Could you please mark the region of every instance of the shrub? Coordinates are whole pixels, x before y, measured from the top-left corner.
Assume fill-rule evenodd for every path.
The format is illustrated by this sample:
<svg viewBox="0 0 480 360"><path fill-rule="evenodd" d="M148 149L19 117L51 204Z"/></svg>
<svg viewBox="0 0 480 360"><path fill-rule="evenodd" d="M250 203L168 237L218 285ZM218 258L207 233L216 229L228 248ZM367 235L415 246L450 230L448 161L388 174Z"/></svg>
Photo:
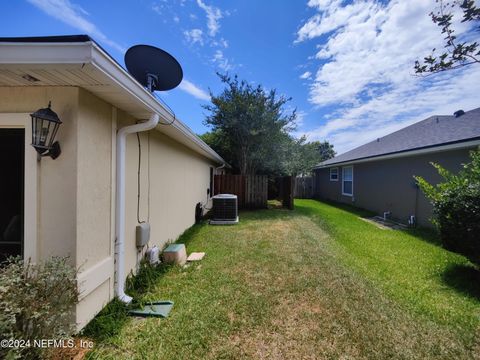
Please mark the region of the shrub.
<svg viewBox="0 0 480 360"><path fill-rule="evenodd" d="M471 159L470 163L463 165L463 169L456 175L451 173L437 164L432 163L444 180L444 181L436 185L431 185L427 181L420 177L415 177L421 189L433 204L434 222L438 228L442 242L447 249L466 255L473 263L480 264L480 150L470 152Z"/></svg>
<svg viewBox="0 0 480 360"><path fill-rule="evenodd" d="M23 348L0 348L0 358L38 358L42 349L33 347L33 340L50 339L60 339L71 335L75 331L73 317L73 306L78 302L78 294L76 278L78 272L68 264L68 258L54 257L42 263L33 264L29 261L25 262L18 257L10 259L0 267L0 339L6 339L30 341L32 346Z"/></svg>

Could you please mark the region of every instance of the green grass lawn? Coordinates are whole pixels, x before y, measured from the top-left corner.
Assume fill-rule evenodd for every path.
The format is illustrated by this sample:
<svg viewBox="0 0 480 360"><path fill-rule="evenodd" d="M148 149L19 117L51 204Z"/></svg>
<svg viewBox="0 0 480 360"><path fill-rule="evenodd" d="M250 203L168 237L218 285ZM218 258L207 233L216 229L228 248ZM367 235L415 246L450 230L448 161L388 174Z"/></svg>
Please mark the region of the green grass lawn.
<svg viewBox="0 0 480 360"><path fill-rule="evenodd" d="M233 226L195 225L178 240L187 244L188 252L205 251L207 255L202 262L185 268L172 267L150 274L149 278L154 285L140 295L144 300L170 299L176 303L168 319L147 319L125 318L121 307L114 304L88 327L86 335L96 337L96 349L87 356L92 359L229 359L258 358L287 359L368 359L468 359L480 355L480 348L476 342L480 323L480 281L478 273L465 258L446 251L436 244L434 234L424 231L383 230L360 219L366 214L351 208L308 200L296 200L296 211L276 209L241 213L240 224Z"/></svg>

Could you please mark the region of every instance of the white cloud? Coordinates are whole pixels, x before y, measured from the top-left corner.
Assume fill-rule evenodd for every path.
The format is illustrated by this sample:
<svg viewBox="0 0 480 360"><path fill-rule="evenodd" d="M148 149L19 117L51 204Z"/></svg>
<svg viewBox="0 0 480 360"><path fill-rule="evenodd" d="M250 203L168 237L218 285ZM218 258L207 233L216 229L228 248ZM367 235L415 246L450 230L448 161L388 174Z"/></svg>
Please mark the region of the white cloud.
<svg viewBox="0 0 480 360"><path fill-rule="evenodd" d="M211 42L211 46L214 47L219 47L228 48L229 44L227 40L226 41L223 37L218 40L212 40Z"/></svg>
<svg viewBox="0 0 480 360"><path fill-rule="evenodd" d="M184 31L184 34L188 42L189 42L192 44L198 43L203 46L204 42L203 41L203 31L200 29L192 29L188 31Z"/></svg>
<svg viewBox="0 0 480 360"><path fill-rule="evenodd" d="M226 72L234 68L233 67L227 58L225 58L223 52L220 50L216 50L216 51L213 57L212 62L216 64L219 68Z"/></svg>
<svg viewBox="0 0 480 360"><path fill-rule="evenodd" d="M334 144L337 152L341 153L346 151L418 121L422 120L432 115L452 115L457 109L469 110L480 106L477 95L480 91L478 79L480 79L480 68L471 67L470 71L458 72L458 76L452 79L451 74L444 73L435 81L431 81L426 85L420 83L412 87L408 84L403 87L399 87L370 100L356 106L344 108L322 123L322 125L310 131L304 132L310 140L328 140Z"/></svg>
<svg viewBox="0 0 480 360"><path fill-rule="evenodd" d="M50 16L55 18L91 36L97 41L102 42L123 53L127 50L124 47L111 40L103 33L91 22L84 17L90 15L85 10L78 5L72 3L68 0L26 0Z"/></svg>
<svg viewBox="0 0 480 360"><path fill-rule="evenodd" d="M152 6L152 10L157 13L157 14L162 15L162 10L161 6L155 3Z"/></svg>
<svg viewBox="0 0 480 360"><path fill-rule="evenodd" d="M198 43L203 46L205 44L211 47L214 52L211 56L211 63L224 71L228 71L233 68L232 61L226 57L221 49L225 49L229 47L229 43L225 38L220 36L219 32L220 26L220 21L224 16L228 16L231 14L227 11L223 12L220 8L215 7L211 5L207 5L203 0L196 0L197 5L205 12L207 20L207 24L206 24L208 31L205 33L199 28L184 32L186 39L192 44ZM197 15L190 13L189 16L192 21L197 21Z"/></svg>
<svg viewBox="0 0 480 360"><path fill-rule="evenodd" d="M207 26L209 30L209 35L213 37L218 32L220 27L219 20L223 17L222 13L220 9L212 6L207 5L201 0L197 0L197 3L199 7L205 11L207 18Z"/></svg>
<svg viewBox="0 0 480 360"><path fill-rule="evenodd" d="M333 105L337 111L328 113L322 125L307 133L310 139L328 140L333 142L338 152L345 151L433 114L450 114L460 108L467 110L480 106L476 93L480 93L480 68L475 66L423 78L413 76L414 61L428 54L434 46L440 50L443 46L443 37L439 29L431 20L428 14L435 6L434 1L418 0L393 0L385 4L372 0L364 0L345 5L341 0L310 0L308 5L317 9L317 13L298 29L296 43L318 38L316 58L319 66L309 90L309 101L320 108Z"/></svg>
<svg viewBox="0 0 480 360"><path fill-rule="evenodd" d="M300 75L300 79L310 79L312 74L310 71L308 71L304 72L304 73Z"/></svg>
<svg viewBox="0 0 480 360"><path fill-rule="evenodd" d="M208 93L197 86L191 82L185 79L183 79L179 86L180 89L200 100L209 101L210 97Z"/></svg>
<svg viewBox="0 0 480 360"><path fill-rule="evenodd" d="M362 22L370 14L371 8L377 7L376 3L368 1L361 1L355 2L346 6L341 6L341 1L315 1L315 3L323 3L320 5L315 5L320 11L320 13L315 15L311 18L302 26L298 32L298 37L297 41L301 41L314 38L326 34L339 28L350 22Z"/></svg>
<svg viewBox="0 0 480 360"><path fill-rule="evenodd" d="M174 16L173 19L175 23L179 23L180 22L180 18L178 16Z"/></svg>

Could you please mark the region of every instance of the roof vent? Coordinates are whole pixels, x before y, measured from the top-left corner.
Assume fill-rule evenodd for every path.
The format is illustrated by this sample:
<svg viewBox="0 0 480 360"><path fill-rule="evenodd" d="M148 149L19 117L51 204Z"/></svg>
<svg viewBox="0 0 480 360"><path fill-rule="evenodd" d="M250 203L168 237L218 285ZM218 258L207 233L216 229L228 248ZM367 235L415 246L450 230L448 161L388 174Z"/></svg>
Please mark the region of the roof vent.
<svg viewBox="0 0 480 360"><path fill-rule="evenodd" d="M459 111L454 112L454 116L457 118L465 114L466 113L462 110L457 110Z"/></svg>

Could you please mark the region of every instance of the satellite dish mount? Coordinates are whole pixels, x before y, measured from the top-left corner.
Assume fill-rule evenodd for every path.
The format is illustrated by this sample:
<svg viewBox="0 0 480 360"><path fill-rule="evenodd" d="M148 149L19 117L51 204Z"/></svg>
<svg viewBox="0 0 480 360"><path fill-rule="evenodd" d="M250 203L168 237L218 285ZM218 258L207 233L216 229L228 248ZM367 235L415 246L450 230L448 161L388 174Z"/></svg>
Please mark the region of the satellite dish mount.
<svg viewBox="0 0 480 360"><path fill-rule="evenodd" d="M158 76L154 74L150 73L147 73L147 88L151 94L154 90L158 82Z"/></svg>

